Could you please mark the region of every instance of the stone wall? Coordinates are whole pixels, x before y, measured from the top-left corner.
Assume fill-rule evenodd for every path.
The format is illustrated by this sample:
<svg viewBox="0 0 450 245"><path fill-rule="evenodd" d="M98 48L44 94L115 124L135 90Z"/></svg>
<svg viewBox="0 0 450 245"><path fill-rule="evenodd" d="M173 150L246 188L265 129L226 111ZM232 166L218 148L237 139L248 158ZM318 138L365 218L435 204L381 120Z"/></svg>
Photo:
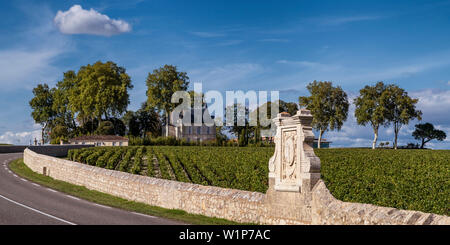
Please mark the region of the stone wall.
<svg viewBox="0 0 450 245"><path fill-rule="evenodd" d="M20 153L24 151L28 146L19 146L14 145L10 146L0 146L0 154L11 153Z"/></svg>
<svg viewBox="0 0 450 245"><path fill-rule="evenodd" d="M50 145L38 146L18 145L16 145L11 146L0 146L0 154L7 153L19 153L23 152L27 148L31 149L35 152L46 155L57 157L63 157L67 156L68 150L73 149L77 149L89 147L93 147L95 145Z"/></svg>
<svg viewBox="0 0 450 245"><path fill-rule="evenodd" d="M68 151L72 149L79 149L83 148L94 147L94 145L47 145L43 146L28 146L27 148L37 153L49 156L58 157L65 157L68 155Z"/></svg>
<svg viewBox="0 0 450 245"><path fill-rule="evenodd" d="M403 210L387 207L382 207L370 204L352 203L340 201L333 197L323 181L319 180L312 192L312 200L311 204L312 208L312 224L323 224L344 225L348 224L361 225L365 224L378 225L450 225L450 217L446 216L420 212L420 211Z"/></svg>
<svg viewBox="0 0 450 245"><path fill-rule="evenodd" d="M269 189L266 194L179 182L131 174L97 167L35 153L27 148L24 153L24 161L26 165L36 172L47 175L53 178L130 200L170 209L180 209L191 213L220 218L246 223L275 224L450 224L450 217L424 213L416 211L408 211L365 204L343 202L335 199L329 192L322 180L317 182L311 192L282 192L274 189L274 183L269 183ZM269 181L274 182L273 177Z"/></svg>
<svg viewBox="0 0 450 245"><path fill-rule="evenodd" d="M275 139L275 151L268 164L269 172L269 188L267 194L185 183L154 178L105 169L43 155L36 152L55 155L62 149L55 148L54 152L47 148L26 149L24 153L24 161L33 171L47 175L57 179L130 200L171 209L179 209L192 213L221 218L244 223L277 224L450 224L450 217L414 211L409 211L366 204L342 202L334 198L320 178L320 160L314 153L312 146L314 139L311 125L312 117L310 111L302 109L292 116L286 113L281 113L273 120L277 128Z"/></svg>

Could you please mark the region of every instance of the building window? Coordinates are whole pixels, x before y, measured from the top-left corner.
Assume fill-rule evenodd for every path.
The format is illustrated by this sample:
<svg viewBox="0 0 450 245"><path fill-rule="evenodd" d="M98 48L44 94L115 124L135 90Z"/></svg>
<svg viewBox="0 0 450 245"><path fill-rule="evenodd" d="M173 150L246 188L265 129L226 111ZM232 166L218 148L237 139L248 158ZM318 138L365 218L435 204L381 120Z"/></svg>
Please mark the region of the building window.
<svg viewBox="0 0 450 245"><path fill-rule="evenodd" d="M123 144L123 142L119 142L119 146L122 146Z"/></svg>
<svg viewBox="0 0 450 245"><path fill-rule="evenodd" d="M115 146L116 144L116 142L112 142L112 146Z"/></svg>

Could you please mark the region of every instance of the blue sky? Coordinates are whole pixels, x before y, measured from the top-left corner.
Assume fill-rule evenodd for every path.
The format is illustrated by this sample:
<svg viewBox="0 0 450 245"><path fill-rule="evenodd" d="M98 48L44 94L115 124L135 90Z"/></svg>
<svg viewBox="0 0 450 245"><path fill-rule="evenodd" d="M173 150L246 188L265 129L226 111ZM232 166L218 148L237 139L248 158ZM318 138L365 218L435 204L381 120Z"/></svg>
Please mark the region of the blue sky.
<svg viewBox="0 0 450 245"><path fill-rule="evenodd" d="M134 84L129 109L136 109L146 98L145 78L149 72L165 64L172 64L187 72L193 82L203 82L203 90L280 90L282 100L296 101L299 95L306 95L305 86L313 80L329 80L340 86L353 98L363 86L380 80L397 84L408 91L411 95L420 99L419 107L424 113L424 121L430 122L450 134L450 18L450 1L230 1L1 1L0 6L0 86L0 142L25 143L38 134L39 126L33 123L28 104L33 86L43 82L53 85L61 78L64 71L77 69L82 65L111 60L126 68ZM327 132L325 138L332 140L334 146L369 146L372 136L372 129L358 126L351 115L341 132ZM404 144L415 141L410 136L416 122L402 129L400 143ZM380 137L381 141L393 141L392 128L382 129ZM434 148L450 148L450 140L429 144ZM92 8L91 16L81 15L73 19L63 14L71 12L85 14ZM112 29L103 30L98 24L109 23Z"/></svg>

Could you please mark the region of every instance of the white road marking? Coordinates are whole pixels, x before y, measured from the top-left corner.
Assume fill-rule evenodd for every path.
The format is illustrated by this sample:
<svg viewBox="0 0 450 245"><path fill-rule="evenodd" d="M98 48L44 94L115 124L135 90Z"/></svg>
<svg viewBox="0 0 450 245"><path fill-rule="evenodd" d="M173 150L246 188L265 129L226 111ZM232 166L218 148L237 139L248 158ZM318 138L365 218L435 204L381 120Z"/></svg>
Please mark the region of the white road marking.
<svg viewBox="0 0 450 245"><path fill-rule="evenodd" d="M0 196L0 197L15 204L33 211L46 216L57 220L71 225L76 225L76 224L65 220L54 216L43 212L33 208L20 203L12 200L8 198L1 195Z"/></svg>
<svg viewBox="0 0 450 245"><path fill-rule="evenodd" d="M35 183L32 183L32 185L39 187L41 186Z"/></svg>
<svg viewBox="0 0 450 245"><path fill-rule="evenodd" d="M79 198L68 195L66 195L66 197L71 198L77 200L81 200Z"/></svg>
<svg viewBox="0 0 450 245"><path fill-rule="evenodd" d="M57 191L49 188L47 188L47 190L57 193Z"/></svg>
<svg viewBox="0 0 450 245"><path fill-rule="evenodd" d="M156 218L158 217L148 215L135 212L131 212L131 213L142 216L150 218Z"/></svg>
<svg viewBox="0 0 450 245"><path fill-rule="evenodd" d="M15 174L13 174L14 177L19 177Z"/></svg>
<svg viewBox="0 0 450 245"><path fill-rule="evenodd" d="M111 208L111 207L98 204L94 203L93 204L93 205L98 206L104 208L112 209Z"/></svg>
<svg viewBox="0 0 450 245"><path fill-rule="evenodd" d="M25 179L21 179L22 181L27 182L29 182Z"/></svg>

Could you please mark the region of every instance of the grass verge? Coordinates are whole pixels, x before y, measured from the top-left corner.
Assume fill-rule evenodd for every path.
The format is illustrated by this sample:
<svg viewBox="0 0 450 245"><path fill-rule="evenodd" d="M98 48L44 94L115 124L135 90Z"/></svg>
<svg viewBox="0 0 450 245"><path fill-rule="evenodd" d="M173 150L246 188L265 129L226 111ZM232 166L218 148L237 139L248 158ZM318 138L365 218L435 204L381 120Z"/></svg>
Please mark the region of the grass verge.
<svg viewBox="0 0 450 245"><path fill-rule="evenodd" d="M153 206L138 202L131 201L104 193L88 189L85 187L72 184L39 174L34 172L24 164L23 159L18 159L13 161L9 165L10 169L18 175L31 181L58 191L96 203L121 209L145 214L170 219L185 222L190 224L207 225L232 225L241 224L235 222L223 219L209 217L201 215L191 214L181 210L169 209Z"/></svg>

